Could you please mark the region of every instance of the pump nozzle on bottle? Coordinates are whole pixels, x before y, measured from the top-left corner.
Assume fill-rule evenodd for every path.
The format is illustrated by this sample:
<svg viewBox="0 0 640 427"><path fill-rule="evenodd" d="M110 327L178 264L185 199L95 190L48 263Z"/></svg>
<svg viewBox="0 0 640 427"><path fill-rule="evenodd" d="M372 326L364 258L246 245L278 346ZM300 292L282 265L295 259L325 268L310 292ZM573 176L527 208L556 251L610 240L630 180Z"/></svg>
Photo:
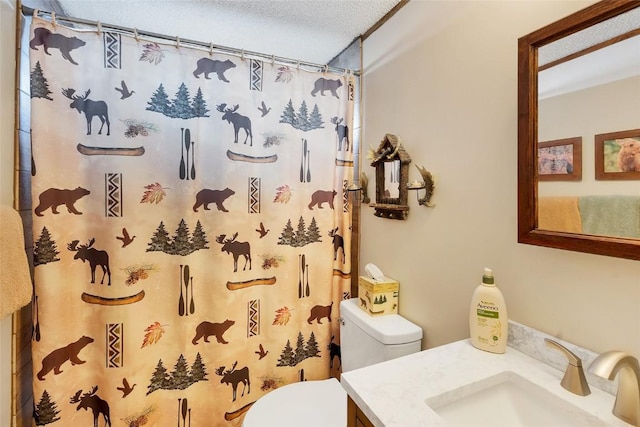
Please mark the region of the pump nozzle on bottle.
<svg viewBox="0 0 640 427"><path fill-rule="evenodd" d="M484 270L484 274L482 278L482 283L485 284L494 284L494 280L493 273L492 269L485 267Z"/></svg>

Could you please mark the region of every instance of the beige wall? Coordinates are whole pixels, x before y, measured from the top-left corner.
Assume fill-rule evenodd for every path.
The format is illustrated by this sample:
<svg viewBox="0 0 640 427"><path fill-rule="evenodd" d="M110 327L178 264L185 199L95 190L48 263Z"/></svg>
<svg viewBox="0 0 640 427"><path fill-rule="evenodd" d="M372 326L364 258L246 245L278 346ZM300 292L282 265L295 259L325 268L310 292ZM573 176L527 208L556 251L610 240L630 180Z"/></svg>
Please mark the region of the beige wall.
<svg viewBox="0 0 640 427"><path fill-rule="evenodd" d="M15 125L14 120L15 80L15 18L16 0L0 0L0 62L0 203L11 206L13 202L13 142ZM10 426L11 378L11 317L0 320L0 426Z"/></svg>
<svg viewBox="0 0 640 427"><path fill-rule="evenodd" d="M592 1L452 1L446 2L413 0L364 42L363 115L363 153L370 145L376 146L386 132L398 135L415 163L426 166L438 178L433 208L420 207L411 193L409 220L399 221L374 217L372 208L363 207L360 270L368 262L376 263L389 275L400 280L400 313L424 328L425 347L433 347L468 337L469 301L485 266L495 269L496 282L505 295L511 319L599 352L616 348L640 355L640 262L517 244L517 38L588 5ZM365 163L364 171L372 179L374 170ZM420 177L411 165L410 180Z"/></svg>

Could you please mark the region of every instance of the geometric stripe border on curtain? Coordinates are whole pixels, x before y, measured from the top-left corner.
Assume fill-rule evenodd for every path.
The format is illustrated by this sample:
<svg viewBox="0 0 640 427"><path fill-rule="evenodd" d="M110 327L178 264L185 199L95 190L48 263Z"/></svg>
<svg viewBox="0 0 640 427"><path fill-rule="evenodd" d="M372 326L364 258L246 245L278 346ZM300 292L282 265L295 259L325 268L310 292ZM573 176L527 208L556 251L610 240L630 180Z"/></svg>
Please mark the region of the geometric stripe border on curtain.
<svg viewBox="0 0 640 427"><path fill-rule="evenodd" d="M118 368L123 366L123 349L124 331L123 333L124 325L121 323L106 324L106 337L107 357L106 364L108 368Z"/></svg>
<svg viewBox="0 0 640 427"><path fill-rule="evenodd" d="M352 80L349 80L348 85L347 93L348 101L354 101L355 93L355 88L354 84Z"/></svg>
<svg viewBox="0 0 640 427"><path fill-rule="evenodd" d="M249 207L249 213L260 213L260 201L261 179L257 177L249 177L249 192L248 199Z"/></svg>
<svg viewBox="0 0 640 427"><path fill-rule="evenodd" d="M250 65L250 90L262 91L263 69L263 62L258 60L253 60L252 58Z"/></svg>
<svg viewBox="0 0 640 427"><path fill-rule="evenodd" d="M122 174L116 173L105 173L105 217L120 217L123 215L122 210Z"/></svg>
<svg viewBox="0 0 640 427"><path fill-rule="evenodd" d="M348 185L348 180L344 180L343 183L343 195L342 193L343 199L343 212L347 213L348 211L349 213L349 199L348 201L349 196L349 192L347 191Z"/></svg>
<svg viewBox="0 0 640 427"><path fill-rule="evenodd" d="M121 36L119 33L105 32L103 33L104 55L104 67L114 69L121 69Z"/></svg>
<svg viewBox="0 0 640 427"><path fill-rule="evenodd" d="M260 299L250 300L248 303L248 311L247 334L248 337L256 336L260 334Z"/></svg>

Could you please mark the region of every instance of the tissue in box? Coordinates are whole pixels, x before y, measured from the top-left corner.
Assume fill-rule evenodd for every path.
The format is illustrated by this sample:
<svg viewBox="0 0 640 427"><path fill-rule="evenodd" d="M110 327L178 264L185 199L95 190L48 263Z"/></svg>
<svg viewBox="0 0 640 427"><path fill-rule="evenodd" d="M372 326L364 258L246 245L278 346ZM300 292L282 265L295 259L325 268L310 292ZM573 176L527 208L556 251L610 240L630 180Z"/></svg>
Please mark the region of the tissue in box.
<svg viewBox="0 0 640 427"><path fill-rule="evenodd" d="M372 278L360 276L358 290L360 308L372 316L378 316L398 313L398 306L399 282L386 276L383 280L375 280Z"/></svg>

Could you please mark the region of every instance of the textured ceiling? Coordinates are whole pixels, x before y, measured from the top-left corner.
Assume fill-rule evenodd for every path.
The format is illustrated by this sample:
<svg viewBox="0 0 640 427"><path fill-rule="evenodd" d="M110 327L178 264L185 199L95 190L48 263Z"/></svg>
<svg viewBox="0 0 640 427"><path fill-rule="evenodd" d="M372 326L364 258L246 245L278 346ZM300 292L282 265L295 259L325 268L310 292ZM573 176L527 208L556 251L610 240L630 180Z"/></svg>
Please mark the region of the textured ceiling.
<svg viewBox="0 0 640 427"><path fill-rule="evenodd" d="M619 36L630 32L637 31L640 26L640 8L636 8L612 18L594 25L553 42L540 48L538 61L539 65L544 65L548 63L561 58L615 38Z"/></svg>
<svg viewBox="0 0 640 427"><path fill-rule="evenodd" d="M586 88L640 75L640 35L613 44L555 66L540 73L538 78L539 98L543 99ZM621 35L637 31L640 26L640 8L636 8L541 47L538 52L538 65L543 65L616 38Z"/></svg>
<svg viewBox="0 0 640 427"><path fill-rule="evenodd" d="M365 32L397 4L400 0L57 0L68 16L107 23L196 40L239 49L321 64L329 62L357 37ZM46 10L46 0L23 0L26 6Z"/></svg>

